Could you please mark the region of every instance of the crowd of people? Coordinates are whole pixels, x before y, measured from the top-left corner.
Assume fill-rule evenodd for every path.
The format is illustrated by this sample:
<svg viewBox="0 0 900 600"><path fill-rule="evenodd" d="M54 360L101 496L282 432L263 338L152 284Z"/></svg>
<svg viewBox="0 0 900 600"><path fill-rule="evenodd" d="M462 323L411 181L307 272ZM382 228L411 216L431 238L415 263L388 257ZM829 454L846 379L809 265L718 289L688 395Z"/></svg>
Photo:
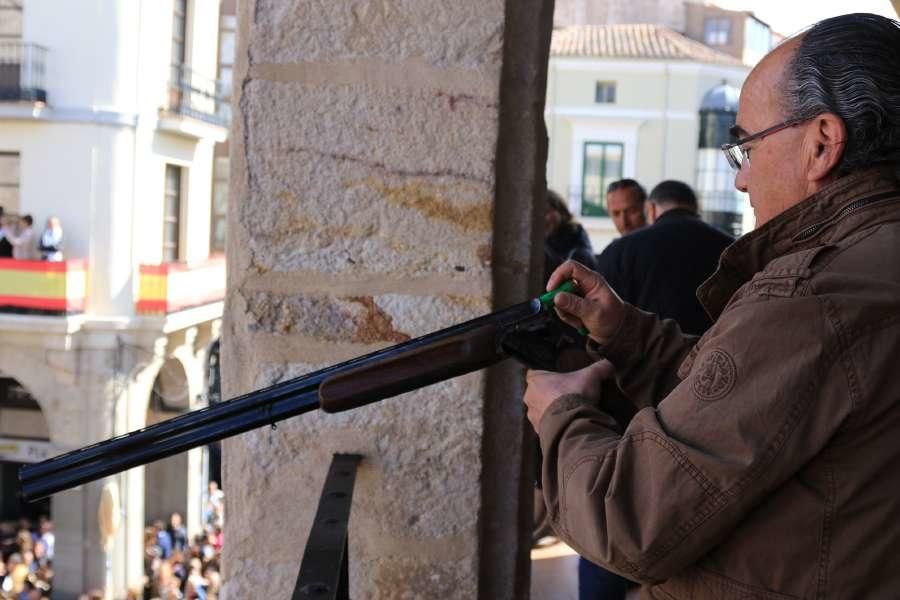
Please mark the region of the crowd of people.
<svg viewBox="0 0 900 600"><path fill-rule="evenodd" d="M221 586L220 557L223 545L224 507L224 494L215 481L211 481L204 503L202 532L189 537L181 513L171 513L168 523L158 520L147 526L144 531L144 584L142 588L128 591L128 600L217 600ZM24 517L16 522L0 522L0 600L51 600L54 574L52 567L55 549L55 537L53 523L48 517L41 517L36 524ZM104 595L101 589L82 593L78 600L102 600Z"/></svg>
<svg viewBox="0 0 900 600"><path fill-rule="evenodd" d="M2 557L0 564L0 600L42 600L49 599L52 588L53 574L52 564L55 547L55 537L53 531L53 522L44 516L35 524L25 517L16 522L0 522L0 550Z"/></svg>
<svg viewBox="0 0 900 600"><path fill-rule="evenodd" d="M7 214L0 206L0 258L12 258L20 260L30 260L63 261L63 232L59 217L51 216L47 221L43 233L38 237L33 228L34 221L32 216L27 214L20 216Z"/></svg>
<svg viewBox="0 0 900 600"><path fill-rule="evenodd" d="M189 538L180 513L173 513L170 517L168 524L158 520L145 528L144 547L145 585L141 596L133 596L145 600L216 600L221 586L221 578L219 564L223 544L224 508L224 494L215 481L210 481L202 517L204 531Z"/></svg>

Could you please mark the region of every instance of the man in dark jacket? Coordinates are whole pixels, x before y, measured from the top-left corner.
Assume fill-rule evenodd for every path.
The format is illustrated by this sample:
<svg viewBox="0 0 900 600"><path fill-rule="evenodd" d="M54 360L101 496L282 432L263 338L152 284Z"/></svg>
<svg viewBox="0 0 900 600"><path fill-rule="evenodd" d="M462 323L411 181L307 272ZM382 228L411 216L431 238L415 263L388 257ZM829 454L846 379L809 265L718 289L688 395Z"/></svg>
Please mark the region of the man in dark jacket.
<svg viewBox="0 0 900 600"><path fill-rule="evenodd" d="M622 299L646 311L655 313L662 318L675 319L685 333L702 334L712 323L696 298L695 290L716 270L721 252L734 241L732 237L720 230L705 223L699 218L697 198L691 188L683 182L670 180L658 184L651 192L645 204L645 211L649 226L635 231L612 242L598 257L598 270Z"/></svg>

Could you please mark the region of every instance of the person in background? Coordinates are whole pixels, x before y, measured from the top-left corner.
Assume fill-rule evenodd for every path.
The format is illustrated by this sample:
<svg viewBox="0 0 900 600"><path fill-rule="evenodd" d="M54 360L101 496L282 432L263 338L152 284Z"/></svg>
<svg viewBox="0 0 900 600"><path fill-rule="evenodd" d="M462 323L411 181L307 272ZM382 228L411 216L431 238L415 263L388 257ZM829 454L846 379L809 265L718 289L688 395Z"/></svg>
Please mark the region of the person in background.
<svg viewBox="0 0 900 600"><path fill-rule="evenodd" d="M204 503L203 518L204 526L211 527L216 524L222 525L221 514L223 512L224 498L224 492L220 489L218 484L214 479L208 482L208 489Z"/></svg>
<svg viewBox="0 0 900 600"><path fill-rule="evenodd" d="M189 562L189 566L190 570L187 579L187 583L185 591L185 596L186 600L207 600L207 590L209 586L209 581L204 577L202 561L198 558L192 558Z"/></svg>
<svg viewBox="0 0 900 600"><path fill-rule="evenodd" d="M172 541L173 549L179 551L183 552L189 547L187 533L180 514L175 511L170 517L170 523L168 528L168 532Z"/></svg>
<svg viewBox="0 0 900 600"><path fill-rule="evenodd" d="M41 254L42 260L58 262L63 260L62 246L63 242L63 232L59 218L52 215L47 221L45 229L40 239L38 248Z"/></svg>
<svg viewBox="0 0 900 600"><path fill-rule="evenodd" d="M8 238L13 247L13 258L20 260L35 260L39 259L34 231L33 230L33 220L31 215L24 215L21 219L20 225L21 229L18 233Z"/></svg>
<svg viewBox="0 0 900 600"><path fill-rule="evenodd" d="M644 211L644 203L647 196L645 189L635 180L626 178L612 182L608 187L606 196L607 210L619 234L624 236L645 226L646 222Z"/></svg>
<svg viewBox="0 0 900 600"><path fill-rule="evenodd" d="M24 563L22 555L18 552L13 554L8 558L6 569L8 574L3 591L14 597L20 595L24 589L27 577L30 571L28 566Z"/></svg>
<svg viewBox="0 0 900 600"><path fill-rule="evenodd" d="M2 206L0 206L0 258L12 258L13 254L13 246L9 239L13 234L13 232L10 221Z"/></svg>
<svg viewBox="0 0 900 600"><path fill-rule="evenodd" d="M557 192L547 189L547 203L545 215L545 273L547 277L558 266L568 259L573 259L591 268L595 267L593 250L588 235L583 226L576 222L565 201Z"/></svg>
<svg viewBox="0 0 900 600"><path fill-rule="evenodd" d="M46 550L46 558L51 561L53 560L55 548L55 535L53 532L53 522L46 516L42 516L39 520L39 530L35 541L41 540Z"/></svg>
<svg viewBox="0 0 900 600"><path fill-rule="evenodd" d="M160 551L160 557L163 559L167 559L171 557L173 550L173 543L172 538L162 520L158 520L153 523L153 527L155 531L156 539L156 543Z"/></svg>

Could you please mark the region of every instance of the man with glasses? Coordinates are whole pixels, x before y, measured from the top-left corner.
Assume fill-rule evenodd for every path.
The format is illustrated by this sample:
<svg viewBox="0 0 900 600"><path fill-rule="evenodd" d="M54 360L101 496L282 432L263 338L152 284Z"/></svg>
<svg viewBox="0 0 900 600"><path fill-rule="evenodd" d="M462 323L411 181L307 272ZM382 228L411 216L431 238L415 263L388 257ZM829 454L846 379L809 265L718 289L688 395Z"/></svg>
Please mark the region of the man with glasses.
<svg viewBox="0 0 900 600"><path fill-rule="evenodd" d="M724 251L717 272L698 289L698 297L715 323L701 338L684 335L677 325L623 303L600 276L571 261L559 267L549 279L548 289L575 278L582 295L559 294L556 309L571 324L588 328L595 365L571 374L529 372L525 401L543 450L542 480L545 499L555 531L582 555L643 584L642 598L895 598L900 581L900 494L900 235L900 22L874 15L856 14L827 19L775 49L754 68L742 89L735 131L739 140L722 148L737 173L735 187L749 194L758 226ZM599 382L612 375L640 410L622 435L604 412Z"/></svg>

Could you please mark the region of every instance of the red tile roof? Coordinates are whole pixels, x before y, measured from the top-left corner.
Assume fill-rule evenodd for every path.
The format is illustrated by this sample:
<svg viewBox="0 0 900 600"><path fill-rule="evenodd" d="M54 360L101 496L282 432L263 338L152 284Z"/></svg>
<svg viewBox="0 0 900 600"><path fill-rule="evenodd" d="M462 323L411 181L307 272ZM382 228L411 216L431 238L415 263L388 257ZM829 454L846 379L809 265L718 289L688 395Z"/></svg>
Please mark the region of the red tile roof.
<svg viewBox="0 0 900 600"><path fill-rule="evenodd" d="M692 61L725 65L745 66L740 60L689 38L667 27L647 24L616 24L612 25L595 25L573 26L553 30L550 54L554 57L584 57L625 58Z"/></svg>

